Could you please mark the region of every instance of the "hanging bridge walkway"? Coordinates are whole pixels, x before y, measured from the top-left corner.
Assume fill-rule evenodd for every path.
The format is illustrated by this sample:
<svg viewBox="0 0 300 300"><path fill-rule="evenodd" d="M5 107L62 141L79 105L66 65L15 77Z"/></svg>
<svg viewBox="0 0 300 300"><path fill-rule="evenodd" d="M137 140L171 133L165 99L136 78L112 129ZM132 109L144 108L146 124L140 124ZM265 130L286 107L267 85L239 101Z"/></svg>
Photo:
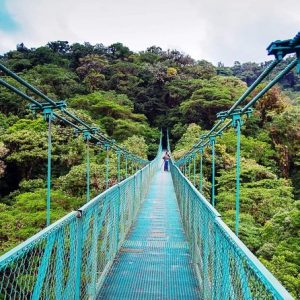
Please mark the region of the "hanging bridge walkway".
<svg viewBox="0 0 300 300"><path fill-rule="evenodd" d="M136 221L132 228L130 233L122 246L110 272L108 274L99 295L97 299L200 299L200 293L199 286L196 279L188 244L180 218L178 206L170 172L157 171L151 181L149 191L143 203Z"/></svg>
<svg viewBox="0 0 300 300"><path fill-rule="evenodd" d="M30 102L32 111L41 113L48 125L47 197L45 204L47 227L21 244L0 257L0 300L17 299L76 299L215 299L249 300L254 299L293 299L284 288L239 239L240 156L241 128L245 115L250 115L256 102L284 76L296 66L300 69L300 33L293 39L273 42L268 48L268 53L276 57L255 81L233 105L229 110L217 114L217 122L207 134L200 137L199 141L177 161L170 160L170 172L160 171L162 152L162 134L156 158L150 162L135 155L117 144L94 126L85 122L68 110L64 101L54 101L0 63L0 71L26 88L28 94L0 77L0 84ZM59 121L74 128L83 138L86 144L86 204L77 210L71 212L61 219L51 224L51 123ZM219 136L230 126L236 130L236 206L235 233L228 228L215 208L215 144ZM91 142L106 152L106 191L90 200L90 146ZM207 199L202 195L203 183L202 158L205 146L211 148L211 199ZM262 90L249 100L245 101L251 93L274 69L282 60L285 55L295 53L296 57L267 84ZM115 151L117 159L117 184L109 187L109 151ZM120 174L122 159L127 179L122 180ZM199 169L199 182L196 184L196 173ZM200 165L196 167L196 157L200 158ZM167 135L167 149L170 150L169 140ZM127 172L130 165L131 175Z"/></svg>

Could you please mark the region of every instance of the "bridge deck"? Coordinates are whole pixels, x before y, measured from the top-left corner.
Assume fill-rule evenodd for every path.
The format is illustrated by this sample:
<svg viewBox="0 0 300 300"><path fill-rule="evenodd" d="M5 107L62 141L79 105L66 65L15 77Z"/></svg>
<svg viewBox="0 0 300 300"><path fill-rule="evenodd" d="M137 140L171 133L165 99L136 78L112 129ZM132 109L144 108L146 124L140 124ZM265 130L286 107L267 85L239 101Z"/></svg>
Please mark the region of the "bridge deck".
<svg viewBox="0 0 300 300"><path fill-rule="evenodd" d="M199 289L192 265L187 242L181 222L171 175L169 172L163 172L159 171L154 177L151 182L150 189L137 218L136 222L121 249L107 277L99 294L98 299L190 299L199 299Z"/></svg>

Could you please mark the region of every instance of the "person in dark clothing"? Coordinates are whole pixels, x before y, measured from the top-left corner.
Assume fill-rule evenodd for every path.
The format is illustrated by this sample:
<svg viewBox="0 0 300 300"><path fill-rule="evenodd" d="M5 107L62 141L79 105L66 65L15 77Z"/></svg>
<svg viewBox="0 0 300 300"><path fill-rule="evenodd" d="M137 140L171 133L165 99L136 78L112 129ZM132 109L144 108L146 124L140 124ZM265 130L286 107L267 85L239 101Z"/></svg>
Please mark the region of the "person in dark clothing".
<svg viewBox="0 0 300 300"><path fill-rule="evenodd" d="M164 165L164 171L168 171L169 163L170 156L168 152L166 150L164 157L163 155Z"/></svg>

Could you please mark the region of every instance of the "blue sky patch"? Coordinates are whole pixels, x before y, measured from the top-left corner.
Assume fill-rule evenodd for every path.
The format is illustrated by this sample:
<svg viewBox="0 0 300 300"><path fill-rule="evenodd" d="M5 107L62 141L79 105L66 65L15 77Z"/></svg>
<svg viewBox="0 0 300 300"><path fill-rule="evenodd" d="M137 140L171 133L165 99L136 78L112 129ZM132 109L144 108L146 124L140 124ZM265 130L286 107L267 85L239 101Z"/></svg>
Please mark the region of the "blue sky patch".
<svg viewBox="0 0 300 300"><path fill-rule="evenodd" d="M0 30L9 32L17 30L19 26L17 22L15 21L7 10L6 4L6 0L0 0Z"/></svg>

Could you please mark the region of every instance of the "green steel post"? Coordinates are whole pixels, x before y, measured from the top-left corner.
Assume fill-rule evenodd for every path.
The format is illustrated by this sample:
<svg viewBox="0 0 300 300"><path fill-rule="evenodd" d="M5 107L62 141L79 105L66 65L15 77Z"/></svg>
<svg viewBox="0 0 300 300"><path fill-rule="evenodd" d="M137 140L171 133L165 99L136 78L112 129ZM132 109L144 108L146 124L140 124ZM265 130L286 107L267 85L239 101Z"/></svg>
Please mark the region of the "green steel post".
<svg viewBox="0 0 300 300"><path fill-rule="evenodd" d="M49 226L51 222L50 218L51 200L51 153L52 147L51 132L51 128L53 117L53 112L51 108L45 108L43 111L45 121L48 121L48 147L47 174L47 189L46 208L46 225Z"/></svg>
<svg viewBox="0 0 300 300"><path fill-rule="evenodd" d="M196 156L194 153L193 168L193 176L194 180L193 183L195 187L196 185Z"/></svg>
<svg viewBox="0 0 300 300"><path fill-rule="evenodd" d="M188 164L188 177L190 181L191 173L191 162L189 159Z"/></svg>
<svg viewBox="0 0 300 300"><path fill-rule="evenodd" d="M103 175L101 170L100 168L99 179L99 193L102 193L103 191L102 177ZM99 157L103 156L102 155L102 151L101 144L99 143L96 144L100 145L99 152Z"/></svg>
<svg viewBox="0 0 300 300"><path fill-rule="evenodd" d="M120 175L120 168L121 156L121 152L119 149L117 152L117 169L118 175L117 173L118 180L118 184L121 180Z"/></svg>
<svg viewBox="0 0 300 300"><path fill-rule="evenodd" d="M130 177L131 176L132 168L132 161L130 159L130 155L128 158L128 176Z"/></svg>
<svg viewBox="0 0 300 300"><path fill-rule="evenodd" d="M126 179L128 176L128 158L126 153L125 155L125 169Z"/></svg>
<svg viewBox="0 0 300 300"><path fill-rule="evenodd" d="M90 161L89 140L91 139L91 135L89 131L85 130L83 132L84 139L86 142L86 202L89 202L90 200Z"/></svg>
<svg viewBox="0 0 300 300"><path fill-rule="evenodd" d="M106 175L105 177L106 189L108 189L109 181L108 183L109 179L109 144L105 144L106 154Z"/></svg>
<svg viewBox="0 0 300 300"><path fill-rule="evenodd" d="M210 143L212 148L212 179L211 196L211 203L214 208L215 204L215 136L210 136L209 139L210 139Z"/></svg>
<svg viewBox="0 0 300 300"><path fill-rule="evenodd" d="M241 139L240 134L241 136L241 129L242 121L240 113L236 113L238 114L233 114L232 118L233 120L233 126L235 129L237 136L236 157L236 193L235 198L236 202L235 209L236 207L235 230L236 236L238 236L239 228L239 221L240 191L240 155Z"/></svg>
<svg viewBox="0 0 300 300"><path fill-rule="evenodd" d="M52 146L51 135L51 118L49 118L48 121L48 157L47 176L47 222L47 226L49 226L51 221L50 220L50 210L51 192L51 150Z"/></svg>
<svg viewBox="0 0 300 300"><path fill-rule="evenodd" d="M200 174L199 189L200 193L202 193L203 185L203 156L204 150L203 152L203 147L200 147L200 151L199 149L200 153Z"/></svg>

